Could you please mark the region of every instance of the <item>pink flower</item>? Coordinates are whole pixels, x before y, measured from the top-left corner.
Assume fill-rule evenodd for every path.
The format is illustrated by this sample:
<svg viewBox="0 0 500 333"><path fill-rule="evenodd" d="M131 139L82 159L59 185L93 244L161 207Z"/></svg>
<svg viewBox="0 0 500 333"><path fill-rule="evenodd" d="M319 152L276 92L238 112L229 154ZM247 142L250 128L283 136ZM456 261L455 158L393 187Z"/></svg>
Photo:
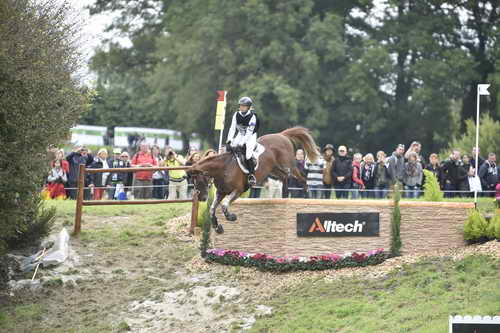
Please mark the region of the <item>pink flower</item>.
<svg viewBox="0 0 500 333"><path fill-rule="evenodd" d="M245 257L249 254L246 252L238 251L239 258L240 257Z"/></svg>
<svg viewBox="0 0 500 333"><path fill-rule="evenodd" d="M257 260L264 260L266 259L266 255L265 254L257 253L253 255L252 254L251 258Z"/></svg>

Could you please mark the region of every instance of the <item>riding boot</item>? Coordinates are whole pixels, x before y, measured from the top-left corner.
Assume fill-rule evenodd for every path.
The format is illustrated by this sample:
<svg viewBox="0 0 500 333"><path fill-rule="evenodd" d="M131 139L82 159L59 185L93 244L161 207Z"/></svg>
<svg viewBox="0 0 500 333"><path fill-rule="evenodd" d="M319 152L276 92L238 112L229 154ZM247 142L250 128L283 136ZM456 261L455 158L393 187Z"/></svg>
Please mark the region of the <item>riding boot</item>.
<svg viewBox="0 0 500 333"><path fill-rule="evenodd" d="M249 172L248 177L248 182L250 186L255 186L257 182L256 183L255 170L255 162L254 158L251 158L247 160L247 167Z"/></svg>

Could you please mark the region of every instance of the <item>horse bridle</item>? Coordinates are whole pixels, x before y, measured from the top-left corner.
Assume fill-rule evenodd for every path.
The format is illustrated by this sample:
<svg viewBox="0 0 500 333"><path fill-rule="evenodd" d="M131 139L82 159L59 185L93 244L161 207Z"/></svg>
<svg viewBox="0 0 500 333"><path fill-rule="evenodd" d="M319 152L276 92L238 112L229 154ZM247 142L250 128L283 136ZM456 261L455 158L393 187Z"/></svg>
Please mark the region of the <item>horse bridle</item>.
<svg viewBox="0 0 500 333"><path fill-rule="evenodd" d="M197 188L197 177L196 175L193 179L194 191L196 191L197 196L200 192ZM211 186L212 186L213 182L213 178L211 177L209 177L209 179L207 183L207 192L209 191Z"/></svg>

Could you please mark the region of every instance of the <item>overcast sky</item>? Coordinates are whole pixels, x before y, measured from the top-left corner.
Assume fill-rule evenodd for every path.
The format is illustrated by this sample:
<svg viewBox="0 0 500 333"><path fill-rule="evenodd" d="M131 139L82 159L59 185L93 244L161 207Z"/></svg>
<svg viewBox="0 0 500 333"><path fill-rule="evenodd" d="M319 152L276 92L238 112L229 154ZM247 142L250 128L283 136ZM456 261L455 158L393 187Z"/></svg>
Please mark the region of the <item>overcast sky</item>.
<svg viewBox="0 0 500 333"><path fill-rule="evenodd" d="M80 74L83 76L86 83L91 83L93 78L88 71L87 62L93 54L96 47L100 45L103 39L112 37L112 35L104 32L105 26L113 19L112 15L95 15L91 17L88 10L85 7L94 3L96 0L68 0L74 9L74 17L80 22L82 27L81 36L81 50L85 59L85 66Z"/></svg>

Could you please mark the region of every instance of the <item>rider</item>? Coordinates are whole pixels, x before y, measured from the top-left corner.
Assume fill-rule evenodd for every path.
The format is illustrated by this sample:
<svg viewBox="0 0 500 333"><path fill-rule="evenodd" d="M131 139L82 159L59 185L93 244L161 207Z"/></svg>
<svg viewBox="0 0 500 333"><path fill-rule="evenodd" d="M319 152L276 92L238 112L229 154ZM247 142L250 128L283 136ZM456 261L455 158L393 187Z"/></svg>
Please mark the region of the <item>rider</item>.
<svg viewBox="0 0 500 333"><path fill-rule="evenodd" d="M253 111L251 98L247 97L242 97L239 101L239 111L234 113L228 135L227 142L228 145L233 148L246 146L246 151L245 155L247 167L249 172L248 179L249 186L256 186L255 169L256 163L252 156L254 150L257 142L257 133L259 125L259 121L256 114Z"/></svg>

